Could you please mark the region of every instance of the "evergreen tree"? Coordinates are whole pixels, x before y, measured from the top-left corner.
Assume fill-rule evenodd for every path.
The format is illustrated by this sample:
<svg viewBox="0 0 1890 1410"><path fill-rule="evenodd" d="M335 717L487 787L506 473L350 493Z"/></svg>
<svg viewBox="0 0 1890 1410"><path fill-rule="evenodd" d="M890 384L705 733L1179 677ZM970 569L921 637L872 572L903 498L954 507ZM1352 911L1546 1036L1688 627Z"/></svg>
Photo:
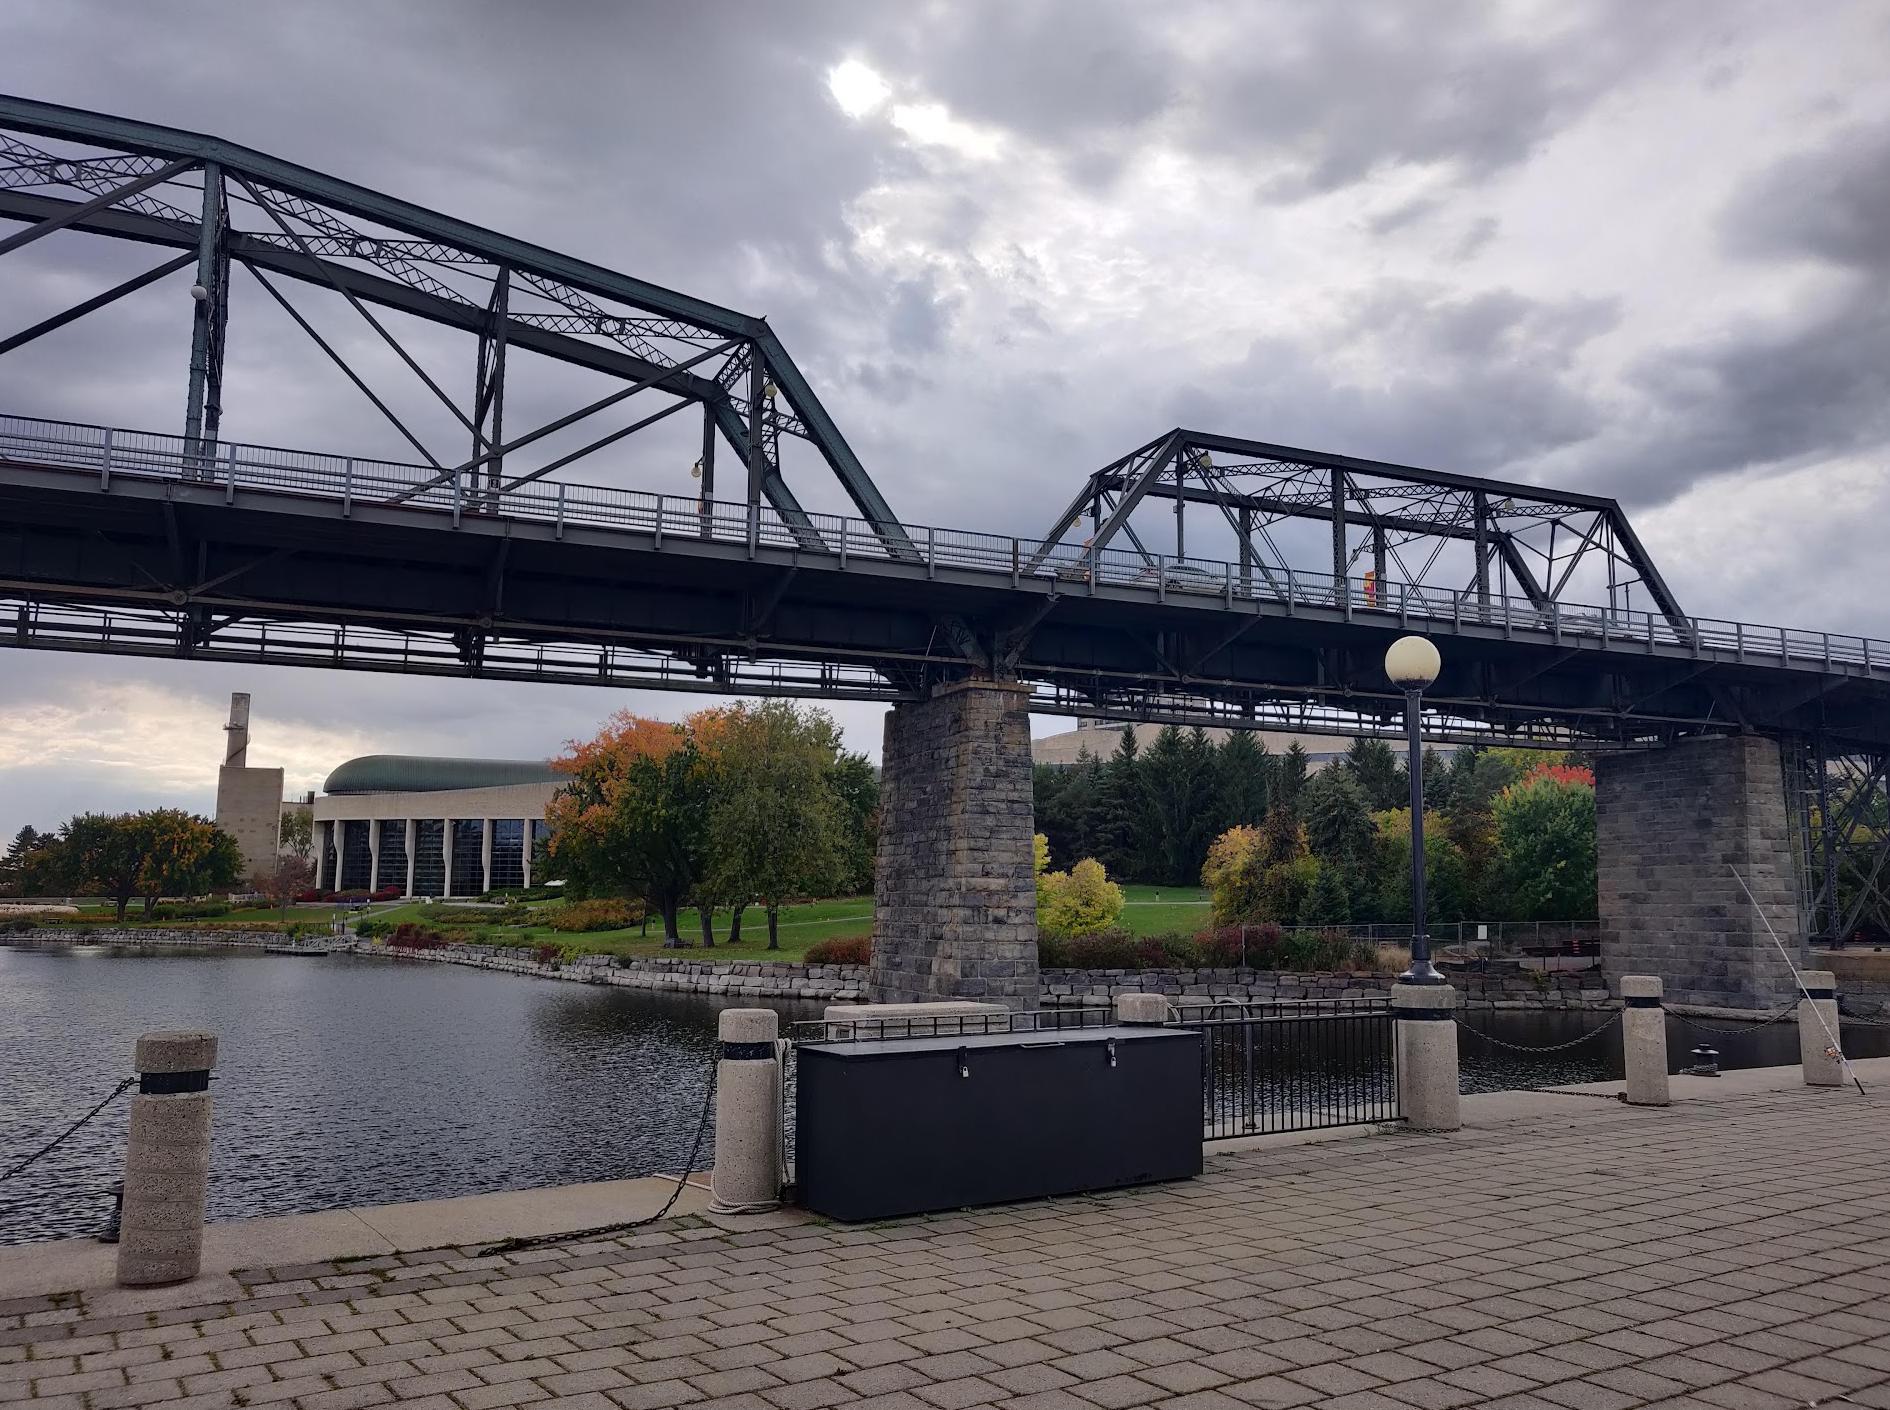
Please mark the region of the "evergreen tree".
<svg viewBox="0 0 1890 1410"><path fill-rule="evenodd" d="M1164 727L1140 762L1140 773L1147 805L1154 880L1171 885L1186 885L1200 873L1215 822L1215 784L1212 746L1199 727L1186 734L1172 724Z"/></svg>
<svg viewBox="0 0 1890 1410"><path fill-rule="evenodd" d="M1352 776L1361 789L1371 812L1409 804L1409 780L1396 755L1387 743L1379 739L1362 737L1354 740L1348 750L1342 765Z"/></svg>
<svg viewBox="0 0 1890 1410"><path fill-rule="evenodd" d="M1437 750L1427 746L1422 752L1422 775L1426 810L1446 811L1450 806L1451 798L1452 771L1449 764Z"/></svg>
<svg viewBox="0 0 1890 1410"><path fill-rule="evenodd" d="M1353 918L1349 879L1341 867L1322 860L1319 864L1316 878L1301 905L1297 920L1298 924L1318 926L1349 924Z"/></svg>
<svg viewBox="0 0 1890 1410"><path fill-rule="evenodd" d="M1327 868L1340 873L1340 881L1348 885L1363 872L1373 845L1375 831L1365 793L1352 771L1346 768L1327 768L1310 780L1301 799L1310 852Z"/></svg>
<svg viewBox="0 0 1890 1410"><path fill-rule="evenodd" d="M1269 802L1269 808L1283 808L1290 816L1297 816L1302 794L1310 772L1309 754L1297 740L1293 740L1279 758L1272 775L1272 787Z"/></svg>
<svg viewBox="0 0 1890 1410"><path fill-rule="evenodd" d="M1249 731L1235 730L1219 749L1218 759L1220 820L1223 828L1257 824L1266 814L1272 789L1272 776L1277 763L1265 744Z"/></svg>
<svg viewBox="0 0 1890 1410"><path fill-rule="evenodd" d="M1132 881L1149 880L1150 838L1146 793L1142 779L1140 754L1132 726L1123 727L1117 749L1102 769L1098 828L1095 836L1097 856L1110 874Z"/></svg>

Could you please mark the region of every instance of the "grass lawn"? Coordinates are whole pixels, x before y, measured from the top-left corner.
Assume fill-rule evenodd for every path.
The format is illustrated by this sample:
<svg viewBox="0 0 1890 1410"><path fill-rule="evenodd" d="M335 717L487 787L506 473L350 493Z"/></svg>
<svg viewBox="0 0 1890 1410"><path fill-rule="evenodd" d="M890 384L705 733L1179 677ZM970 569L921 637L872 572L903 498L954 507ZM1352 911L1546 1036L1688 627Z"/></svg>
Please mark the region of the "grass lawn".
<svg viewBox="0 0 1890 1410"><path fill-rule="evenodd" d="M1195 887L1169 887L1134 884L1124 884L1125 904L1121 925L1132 934L1143 936L1173 931L1191 934L1213 923L1206 889Z"/></svg>

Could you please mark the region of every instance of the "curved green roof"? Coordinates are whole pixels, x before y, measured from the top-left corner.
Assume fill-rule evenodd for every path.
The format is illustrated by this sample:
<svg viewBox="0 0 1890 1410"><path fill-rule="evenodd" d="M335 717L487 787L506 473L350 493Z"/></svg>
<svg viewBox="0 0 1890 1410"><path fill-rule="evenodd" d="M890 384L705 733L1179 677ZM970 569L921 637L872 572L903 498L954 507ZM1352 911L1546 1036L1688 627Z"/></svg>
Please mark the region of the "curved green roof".
<svg viewBox="0 0 1890 1410"><path fill-rule="evenodd" d="M393 755L370 755L349 760L329 773L322 790L331 796L382 792L420 792L457 790L560 781L563 777L544 760L499 760Z"/></svg>

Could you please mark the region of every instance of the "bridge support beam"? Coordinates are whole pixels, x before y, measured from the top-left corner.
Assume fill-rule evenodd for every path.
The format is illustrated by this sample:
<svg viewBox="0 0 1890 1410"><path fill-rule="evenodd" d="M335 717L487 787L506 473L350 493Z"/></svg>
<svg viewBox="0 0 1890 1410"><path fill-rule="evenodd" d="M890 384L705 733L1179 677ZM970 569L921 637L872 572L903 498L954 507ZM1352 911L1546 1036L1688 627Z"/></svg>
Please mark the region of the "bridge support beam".
<svg viewBox="0 0 1890 1410"><path fill-rule="evenodd" d="M1618 991L1623 975L1658 976L1667 1003L1775 1012L1796 994L1790 969L1767 927L1768 920L1798 965L1804 964L1806 933L1778 745L1769 739L1741 736L1686 738L1665 749L1602 755L1597 764L1597 860L1602 963L1611 987Z"/></svg>
<svg viewBox="0 0 1890 1410"><path fill-rule="evenodd" d="M1026 688L1011 682L971 681L943 687L925 702L895 705L886 718L869 998L881 1003L960 999L998 1000L1017 1008L1035 1008L1038 992L1037 936L1032 848L1032 772Z"/></svg>

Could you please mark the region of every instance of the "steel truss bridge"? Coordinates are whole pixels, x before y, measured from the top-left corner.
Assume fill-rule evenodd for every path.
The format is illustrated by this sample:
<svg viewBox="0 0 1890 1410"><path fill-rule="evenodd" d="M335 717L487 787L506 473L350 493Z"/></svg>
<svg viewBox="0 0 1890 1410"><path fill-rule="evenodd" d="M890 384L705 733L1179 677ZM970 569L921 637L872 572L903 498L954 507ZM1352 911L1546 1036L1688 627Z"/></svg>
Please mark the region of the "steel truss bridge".
<svg viewBox="0 0 1890 1410"><path fill-rule="evenodd" d="M1428 698L1428 735L1442 741L1647 746L1699 731L1759 731L1785 740L1804 826L1807 899L1829 933L1890 912L1883 813L1890 744L1890 641L1686 615L1613 501L1177 428L1095 472L1041 539L905 524L892 510L768 324L208 136L0 97L0 215L20 227L0 241L1 257L55 234L158 248L166 257L145 271L0 340L0 360L173 274L189 289L190 351L181 435L0 414L0 641L16 647L487 678L898 702L970 673L1020 679L1041 713L1335 733L1397 733L1401 700L1382 676L1383 647L1404 630L1438 639L1446 669ZM397 460L236 443L220 427L233 287L280 310L415 455ZM462 448L444 454L290 294L340 301L398 361L414 395L451 413ZM572 465L617 469L616 448L683 411L700 418L694 477L669 493L579 481ZM611 389L523 431L505 421L506 388L526 363L605 377ZM401 334L418 325L464 338L465 375L450 393ZM1155 506L1172 514L1173 552L1152 548ZM717 456L733 457L738 495L718 495ZM809 494L845 498L852 515L807 508Z"/></svg>

